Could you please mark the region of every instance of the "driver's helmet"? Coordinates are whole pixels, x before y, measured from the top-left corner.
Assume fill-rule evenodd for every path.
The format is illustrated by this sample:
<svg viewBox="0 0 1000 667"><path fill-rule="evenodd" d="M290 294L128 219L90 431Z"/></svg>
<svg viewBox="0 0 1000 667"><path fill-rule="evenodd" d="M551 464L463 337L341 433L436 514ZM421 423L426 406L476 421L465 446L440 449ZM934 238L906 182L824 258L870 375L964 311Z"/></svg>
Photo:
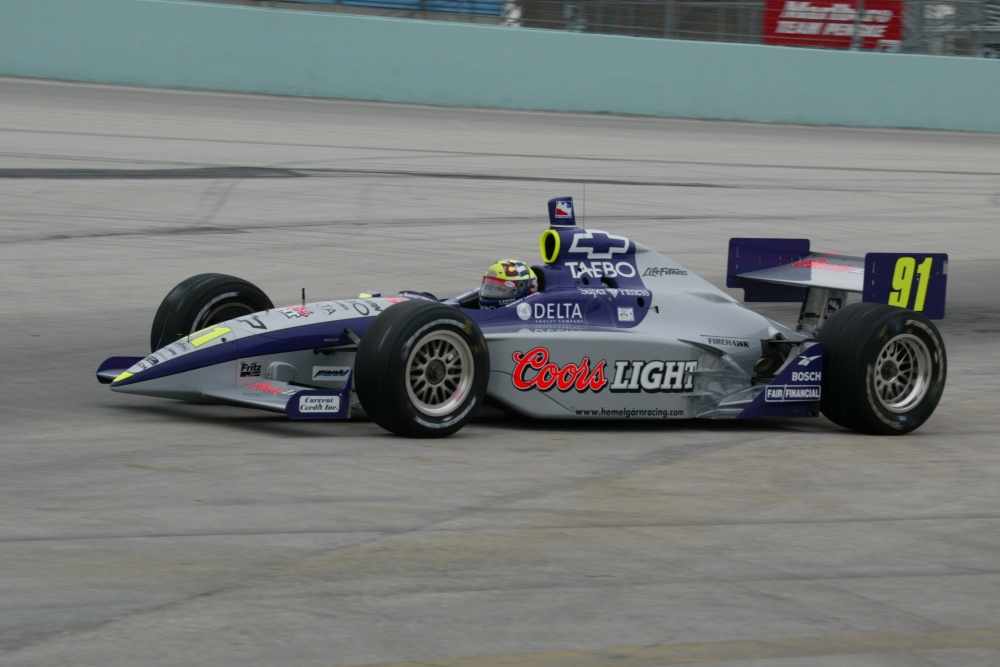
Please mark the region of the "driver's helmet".
<svg viewBox="0 0 1000 667"><path fill-rule="evenodd" d="M493 264L486 272L481 286L479 302L482 309L494 309L512 302L538 291L538 283L534 271L525 263L518 260L502 259Z"/></svg>

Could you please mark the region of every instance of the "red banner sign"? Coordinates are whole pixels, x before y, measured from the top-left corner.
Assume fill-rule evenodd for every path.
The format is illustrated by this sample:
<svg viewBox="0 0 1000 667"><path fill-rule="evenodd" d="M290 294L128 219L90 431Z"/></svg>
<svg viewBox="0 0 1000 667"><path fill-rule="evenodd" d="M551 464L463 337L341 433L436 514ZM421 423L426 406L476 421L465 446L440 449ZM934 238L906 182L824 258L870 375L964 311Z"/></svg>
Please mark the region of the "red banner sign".
<svg viewBox="0 0 1000 667"><path fill-rule="evenodd" d="M762 42L766 44L847 49L853 47L870 50L887 50L896 47L902 39L903 0L847 0L843 1L825 0L765 0Z"/></svg>

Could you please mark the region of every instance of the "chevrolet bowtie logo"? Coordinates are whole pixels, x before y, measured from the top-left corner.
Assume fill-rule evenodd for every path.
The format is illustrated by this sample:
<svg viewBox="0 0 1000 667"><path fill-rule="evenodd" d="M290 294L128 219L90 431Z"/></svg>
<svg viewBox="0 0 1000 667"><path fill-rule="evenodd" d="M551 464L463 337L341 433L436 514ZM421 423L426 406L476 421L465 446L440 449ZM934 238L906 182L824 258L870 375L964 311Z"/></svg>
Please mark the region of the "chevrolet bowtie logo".
<svg viewBox="0 0 1000 667"><path fill-rule="evenodd" d="M598 231L584 231L575 235L568 252L585 254L590 259L609 259L618 254L623 254L628 250L630 242L627 238Z"/></svg>

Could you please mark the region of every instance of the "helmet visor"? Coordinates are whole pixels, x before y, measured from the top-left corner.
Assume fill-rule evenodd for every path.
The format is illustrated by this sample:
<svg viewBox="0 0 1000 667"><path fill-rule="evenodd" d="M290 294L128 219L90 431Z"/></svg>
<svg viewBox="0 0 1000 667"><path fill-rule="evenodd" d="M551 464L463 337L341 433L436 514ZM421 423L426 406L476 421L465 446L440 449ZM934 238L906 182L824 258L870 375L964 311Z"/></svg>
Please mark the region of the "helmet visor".
<svg viewBox="0 0 1000 667"><path fill-rule="evenodd" d="M528 281L517 281L494 277L487 276L483 280L482 286L480 292L480 297L488 299L512 299L517 297L522 287Z"/></svg>

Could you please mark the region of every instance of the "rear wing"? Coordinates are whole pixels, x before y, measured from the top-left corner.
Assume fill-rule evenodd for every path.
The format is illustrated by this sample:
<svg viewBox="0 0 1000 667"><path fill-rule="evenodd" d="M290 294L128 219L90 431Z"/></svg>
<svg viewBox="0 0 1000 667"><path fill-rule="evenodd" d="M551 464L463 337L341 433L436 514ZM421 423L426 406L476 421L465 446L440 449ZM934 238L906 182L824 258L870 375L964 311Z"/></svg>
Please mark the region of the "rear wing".
<svg viewBox="0 0 1000 667"><path fill-rule="evenodd" d="M745 302L805 302L822 293L826 312L821 315L821 319L840 308L845 293L860 293L863 301L889 304L923 313L927 318L938 319L944 318L948 263L948 255L943 253L869 253L862 257L811 252L809 239L749 238L731 238L730 242L727 272L727 287L744 289Z"/></svg>

